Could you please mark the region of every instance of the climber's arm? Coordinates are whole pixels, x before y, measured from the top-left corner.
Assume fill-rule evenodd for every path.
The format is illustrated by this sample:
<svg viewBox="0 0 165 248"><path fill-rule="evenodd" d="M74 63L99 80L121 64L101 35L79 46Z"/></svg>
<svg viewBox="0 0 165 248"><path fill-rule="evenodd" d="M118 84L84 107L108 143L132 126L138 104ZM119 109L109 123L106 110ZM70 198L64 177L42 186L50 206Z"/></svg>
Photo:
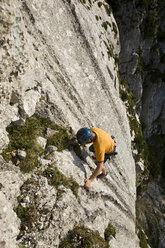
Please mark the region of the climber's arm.
<svg viewBox="0 0 165 248"><path fill-rule="evenodd" d="M85 179L85 183L84 187L87 189L89 189L91 182L99 175L102 170L104 170L104 165L103 167L104 163L105 162L97 162L97 166L93 173L89 179Z"/></svg>

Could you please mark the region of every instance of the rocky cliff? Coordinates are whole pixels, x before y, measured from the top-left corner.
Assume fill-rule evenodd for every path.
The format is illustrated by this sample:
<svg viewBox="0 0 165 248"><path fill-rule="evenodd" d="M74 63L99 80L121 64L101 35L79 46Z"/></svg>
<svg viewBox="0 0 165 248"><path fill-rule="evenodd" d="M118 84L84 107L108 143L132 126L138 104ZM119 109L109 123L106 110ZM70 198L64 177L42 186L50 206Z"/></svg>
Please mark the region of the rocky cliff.
<svg viewBox="0 0 165 248"><path fill-rule="evenodd" d="M104 232L110 222L115 229L116 235L109 240L110 248L127 247L140 247L135 230L135 221L136 181L135 164L132 154L130 129L125 107L119 96L119 85L117 60L120 50L119 32L110 6L106 1L44 0L39 2L35 0L1 1L1 40L1 82L0 86L1 96L1 126L1 142L0 146L2 154L0 161L0 184L1 192L0 202L1 220L0 241L1 247L9 248L20 247L57 247L75 225L83 225L99 233L104 239ZM47 126L53 134L49 134L55 139L59 131L66 127L68 135L73 135L81 126L97 126L115 136L118 154L115 158L105 163L109 174L104 180L95 180L88 193L83 187L85 177L90 175L96 166L87 148L81 150L80 156L71 149L59 149L58 145L48 146L49 136L41 132L40 123L36 116L51 120L51 125L58 125L58 131ZM26 132L25 128L28 120L30 124L28 135L36 139L42 151L35 145L32 150L37 158L34 167L31 159L28 165L31 171L23 161L29 156L29 145L23 146L20 140ZM59 187L54 187L51 179L58 168L56 173L61 179ZM14 130L18 126L20 130L14 138L17 142L12 141ZM141 84L138 93L141 98ZM68 183L70 176L74 182ZM134 53L135 63L138 56ZM75 194L74 186L78 188ZM38 125L33 125L35 120Z"/></svg>
<svg viewBox="0 0 165 248"><path fill-rule="evenodd" d="M163 0L137 1L116 1L110 0L109 2L113 8L116 21L119 29L121 45L120 61L119 68L120 74L127 82L135 97L136 105L136 112L139 116L143 124L143 133L149 145L149 154L155 155L151 160L145 163L145 165L149 164L150 170L149 175L153 174L149 184L145 189L146 192L140 193L137 198L137 217L145 230L148 234L151 246L154 247L165 247L164 230L165 225L164 218L164 203L165 195L164 176L165 160L164 156L165 152L164 147L165 142L164 129L164 125L165 83L164 71L165 69L165 59L164 61L165 51L164 46L165 42L164 9L165 3ZM145 184L146 187L147 176L143 173ZM138 174L136 178L140 178Z"/></svg>

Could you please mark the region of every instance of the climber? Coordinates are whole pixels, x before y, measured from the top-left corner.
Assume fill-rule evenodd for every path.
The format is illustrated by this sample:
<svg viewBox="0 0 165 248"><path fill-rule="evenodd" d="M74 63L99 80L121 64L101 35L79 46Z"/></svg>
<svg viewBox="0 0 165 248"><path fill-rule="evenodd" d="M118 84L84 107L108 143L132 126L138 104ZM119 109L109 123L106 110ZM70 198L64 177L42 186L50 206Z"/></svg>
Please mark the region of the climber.
<svg viewBox="0 0 165 248"><path fill-rule="evenodd" d="M89 179L85 179L85 183L84 187L89 190L91 182L97 177L98 178L104 178L107 174L106 175L106 170L104 164L109 157L110 159L111 154L113 154L115 148L115 144L114 141L110 135L101 129L94 127L90 128L90 129L85 127L78 130L77 135L77 139L79 144L84 146L84 145L88 144L93 143L89 148L90 151L94 153L94 157L96 158L97 166L97 167ZM99 173L102 172L101 174Z"/></svg>

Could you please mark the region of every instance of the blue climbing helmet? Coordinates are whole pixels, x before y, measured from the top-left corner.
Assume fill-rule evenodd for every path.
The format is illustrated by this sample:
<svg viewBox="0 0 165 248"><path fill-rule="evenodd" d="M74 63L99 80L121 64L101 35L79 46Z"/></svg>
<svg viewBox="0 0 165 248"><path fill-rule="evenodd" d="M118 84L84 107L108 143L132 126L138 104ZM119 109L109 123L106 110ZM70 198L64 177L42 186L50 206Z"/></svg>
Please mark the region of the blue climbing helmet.
<svg viewBox="0 0 165 248"><path fill-rule="evenodd" d="M82 128L78 130L77 135L77 139L79 144L85 144L88 140L92 138L93 134L93 131L92 133L91 129L84 127L86 128Z"/></svg>

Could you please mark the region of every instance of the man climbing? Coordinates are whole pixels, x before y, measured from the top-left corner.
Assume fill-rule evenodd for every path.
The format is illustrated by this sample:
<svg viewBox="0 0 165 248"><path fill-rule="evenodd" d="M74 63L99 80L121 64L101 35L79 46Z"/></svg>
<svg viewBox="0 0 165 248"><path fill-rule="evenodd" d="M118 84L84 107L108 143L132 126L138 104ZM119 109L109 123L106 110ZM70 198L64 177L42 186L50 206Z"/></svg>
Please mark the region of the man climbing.
<svg viewBox="0 0 165 248"><path fill-rule="evenodd" d="M94 154L96 159L97 165L97 167L89 179L85 179L85 183L84 187L87 189L91 188L90 187L91 182L97 177L98 178L104 178L106 175L106 170L104 164L107 159L111 157L110 156L114 151L115 146L114 141L110 135L101 129L94 127L90 128L90 129L85 127L78 130L77 135L77 139L79 144L82 145L93 143L89 148L90 151L95 153ZM99 173L102 172L101 174Z"/></svg>

